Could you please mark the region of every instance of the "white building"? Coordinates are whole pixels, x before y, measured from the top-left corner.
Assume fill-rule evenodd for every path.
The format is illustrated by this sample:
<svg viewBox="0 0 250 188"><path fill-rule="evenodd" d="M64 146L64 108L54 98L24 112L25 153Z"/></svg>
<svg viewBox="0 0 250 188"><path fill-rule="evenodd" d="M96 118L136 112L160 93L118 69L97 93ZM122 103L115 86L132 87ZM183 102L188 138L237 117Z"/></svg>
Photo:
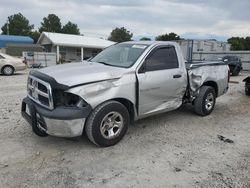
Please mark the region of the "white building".
<svg viewBox="0 0 250 188"><path fill-rule="evenodd" d="M59 58L61 57L64 61L68 62L77 61L81 61L85 59L87 59L94 56L98 53L103 49L111 45L115 44L114 42L107 40L98 38L90 37L79 35L65 34L57 33L43 32L39 38L37 44L39 44L43 46L44 47L44 51L49 52L55 52L57 55L57 62L59 62Z"/></svg>
<svg viewBox="0 0 250 188"><path fill-rule="evenodd" d="M188 60L196 60L193 56L194 53L206 53L211 52L229 52L230 50L231 45L230 44L226 42L221 42L213 39L210 39L206 40L180 40L175 42L178 42L184 54L184 58L185 58Z"/></svg>
<svg viewBox="0 0 250 188"><path fill-rule="evenodd" d="M232 51L230 50L231 46L230 44L226 42L222 42L211 39L207 40L182 40L176 41L180 46L184 55L184 58L188 61L201 61L206 60L210 61L217 60L225 56L229 55L236 56L240 57L243 65L243 69L246 70L250 70L250 51Z"/></svg>

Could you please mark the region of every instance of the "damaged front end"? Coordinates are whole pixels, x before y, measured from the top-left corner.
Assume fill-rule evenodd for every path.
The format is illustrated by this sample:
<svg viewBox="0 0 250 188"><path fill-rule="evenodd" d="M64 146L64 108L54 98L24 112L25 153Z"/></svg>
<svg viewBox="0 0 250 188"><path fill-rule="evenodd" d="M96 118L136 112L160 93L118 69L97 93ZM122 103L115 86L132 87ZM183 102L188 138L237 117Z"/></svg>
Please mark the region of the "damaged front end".
<svg viewBox="0 0 250 188"><path fill-rule="evenodd" d="M66 137L72 137L81 136L83 131L85 120L88 116L92 109L90 105L83 100L80 96L73 93L67 92L68 87L64 85L58 83L52 78L46 75L42 74L38 72L31 72L28 79L28 84L27 88L28 96L23 99L22 106L22 115L28 122L32 127L33 131L40 136L50 135Z"/></svg>

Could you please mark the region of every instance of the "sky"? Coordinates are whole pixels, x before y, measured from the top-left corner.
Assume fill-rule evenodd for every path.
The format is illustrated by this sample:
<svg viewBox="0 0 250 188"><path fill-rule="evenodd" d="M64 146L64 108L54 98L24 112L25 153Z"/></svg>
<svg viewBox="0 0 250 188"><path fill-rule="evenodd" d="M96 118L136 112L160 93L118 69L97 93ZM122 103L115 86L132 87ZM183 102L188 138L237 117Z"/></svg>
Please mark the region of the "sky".
<svg viewBox="0 0 250 188"><path fill-rule="evenodd" d="M29 20L31 24L34 24L36 29L40 26L41 19L51 13L58 15L61 19L62 25L70 21L76 23L80 29L81 33L87 36L102 37L107 38L112 30L117 27L124 27L134 34L134 40L144 36L153 38L158 35L171 32L174 32L184 38L195 39L215 39L224 41L233 36L239 36L243 37L250 36L250 0L211 0L207 1L203 0L56 0L1 0L0 11L0 27L6 22L8 16L20 12Z"/></svg>

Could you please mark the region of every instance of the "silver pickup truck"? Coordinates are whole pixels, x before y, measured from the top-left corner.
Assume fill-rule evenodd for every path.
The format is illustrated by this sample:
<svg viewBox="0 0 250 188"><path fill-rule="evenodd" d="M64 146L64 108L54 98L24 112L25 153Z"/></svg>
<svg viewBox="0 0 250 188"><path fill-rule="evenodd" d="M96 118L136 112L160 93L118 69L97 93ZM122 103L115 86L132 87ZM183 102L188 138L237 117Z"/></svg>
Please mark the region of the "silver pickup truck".
<svg viewBox="0 0 250 188"><path fill-rule="evenodd" d="M179 45L173 42L126 42L113 45L105 49L92 59L84 62L67 64L50 67L34 71L30 71L28 78L27 88L28 92L27 97L23 99L22 106L22 115L31 125L34 132L40 136L44 136L51 135L65 137L74 137L81 136L84 131L90 140L95 144L99 146L110 146L119 142L125 134L130 124L139 119L153 115L177 109L183 104L190 103L194 106L194 111L199 115L204 116L208 115L213 111L216 99L228 90L229 70L228 66L221 62L206 62L191 64L187 64L184 59Z"/></svg>

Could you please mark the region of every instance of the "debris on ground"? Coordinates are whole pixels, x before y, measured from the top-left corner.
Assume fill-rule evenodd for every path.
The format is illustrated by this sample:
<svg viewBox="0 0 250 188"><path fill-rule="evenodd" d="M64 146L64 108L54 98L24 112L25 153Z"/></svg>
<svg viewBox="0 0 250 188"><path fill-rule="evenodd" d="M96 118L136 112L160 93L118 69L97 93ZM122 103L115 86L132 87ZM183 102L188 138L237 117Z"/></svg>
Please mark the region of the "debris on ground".
<svg viewBox="0 0 250 188"><path fill-rule="evenodd" d="M229 81L229 83L238 84L239 84L239 81Z"/></svg>
<svg viewBox="0 0 250 188"><path fill-rule="evenodd" d="M217 135L220 140L226 143L234 143L234 141L221 135Z"/></svg>
<svg viewBox="0 0 250 188"><path fill-rule="evenodd" d="M6 162L5 164L0 164L1 167L4 168L8 167L9 166Z"/></svg>
<svg viewBox="0 0 250 188"><path fill-rule="evenodd" d="M175 172L180 172L181 170L182 169L176 167L174 168Z"/></svg>

